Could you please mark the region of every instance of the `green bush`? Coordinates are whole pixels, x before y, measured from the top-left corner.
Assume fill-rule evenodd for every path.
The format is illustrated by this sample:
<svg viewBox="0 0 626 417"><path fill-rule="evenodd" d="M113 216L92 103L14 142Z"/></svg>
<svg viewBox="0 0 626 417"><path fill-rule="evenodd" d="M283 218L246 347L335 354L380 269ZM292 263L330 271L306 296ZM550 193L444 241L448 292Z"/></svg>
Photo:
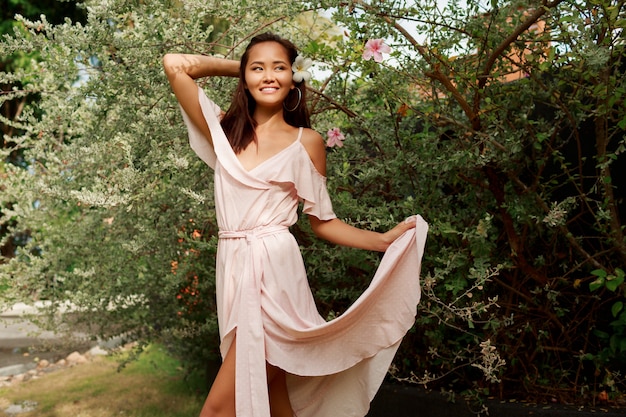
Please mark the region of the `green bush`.
<svg viewBox="0 0 626 417"><path fill-rule="evenodd" d="M13 141L29 162L27 169L6 165L1 180L2 223L14 233L27 233L29 240L1 266L2 282L11 284L6 296L23 299L44 298L98 314L88 316L95 332L105 337L120 334L143 340L162 339L194 369L217 355L213 265L216 232L210 171L189 151L180 113L162 73L160 59L165 52L219 53L236 58L250 35L270 28L292 39L319 65L310 86L314 127L323 133L337 126L346 136L343 147L328 149L328 184L338 216L353 224L382 231L410 214L421 213L431 225L422 272L423 297L415 326L404 341L392 372L397 379L482 396L593 403L596 393L605 389L613 399L624 393L624 271L626 248L623 232L625 135L623 11L614 0L588 3L556 1L535 9L524 3L413 4L352 2L345 8L330 2L247 3L201 2L87 2L89 15L85 25L19 21L25 30L2 40L0 54L38 50L42 59L28 71L2 74L2 82L22 81L24 90L5 95L4 100L28 93L39 98L18 120L3 121L23 128L24 134ZM321 313L328 318L341 313L366 287L380 255L338 247L314 239L305 218L292 228L301 246ZM223 106L228 102L233 80L209 79L200 83ZM366 40L383 39L392 47L381 63L362 58Z"/></svg>

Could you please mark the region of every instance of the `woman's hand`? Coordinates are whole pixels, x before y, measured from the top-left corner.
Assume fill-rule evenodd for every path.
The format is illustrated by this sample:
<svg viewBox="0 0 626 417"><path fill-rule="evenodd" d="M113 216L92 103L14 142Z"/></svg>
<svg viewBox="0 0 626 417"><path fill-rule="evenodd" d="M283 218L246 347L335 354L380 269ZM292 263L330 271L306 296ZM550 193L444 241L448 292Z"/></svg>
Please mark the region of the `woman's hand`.
<svg viewBox="0 0 626 417"><path fill-rule="evenodd" d="M411 216L388 231L382 234L382 240L386 245L385 250L399 237L407 231L411 229L416 227L416 216Z"/></svg>
<svg viewBox="0 0 626 417"><path fill-rule="evenodd" d="M192 122L202 133L212 146L212 140L210 131L203 115L198 96L198 87L194 80L201 77L214 76L238 76L239 66L239 61L228 60L209 56L182 54L166 54L163 58L163 64L164 70L173 91L179 103Z"/></svg>

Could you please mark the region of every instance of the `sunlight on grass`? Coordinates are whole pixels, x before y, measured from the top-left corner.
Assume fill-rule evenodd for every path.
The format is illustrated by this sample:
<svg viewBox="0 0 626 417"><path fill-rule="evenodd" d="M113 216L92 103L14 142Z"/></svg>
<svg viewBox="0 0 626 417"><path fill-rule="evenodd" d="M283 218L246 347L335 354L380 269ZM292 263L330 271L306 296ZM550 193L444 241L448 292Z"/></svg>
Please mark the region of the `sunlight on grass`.
<svg viewBox="0 0 626 417"><path fill-rule="evenodd" d="M177 361L167 355L164 349L158 346L152 346L138 359L118 373L118 362L112 358L95 358L92 362L57 371L36 380L32 380L6 388L0 389L0 413L11 404L21 404L25 401L35 401L38 405L34 411L19 415L25 417L59 417L64 416L97 417L123 416L134 417L189 417L198 415L204 400L204 390L199 379L187 380Z"/></svg>

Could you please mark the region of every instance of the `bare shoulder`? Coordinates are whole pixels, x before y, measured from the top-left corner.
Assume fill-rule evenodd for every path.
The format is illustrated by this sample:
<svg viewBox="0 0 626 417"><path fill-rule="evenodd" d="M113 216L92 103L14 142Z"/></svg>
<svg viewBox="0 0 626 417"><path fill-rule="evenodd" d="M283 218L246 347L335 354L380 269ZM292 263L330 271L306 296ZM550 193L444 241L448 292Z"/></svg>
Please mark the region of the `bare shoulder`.
<svg viewBox="0 0 626 417"><path fill-rule="evenodd" d="M302 134L301 141L307 150L310 147L314 148L319 147L325 149L324 141L320 133L312 129L308 128L304 128Z"/></svg>
<svg viewBox="0 0 626 417"><path fill-rule="evenodd" d="M326 174L326 149L324 141L321 135L313 129L306 128L303 131L301 139L301 143L309 155L311 160L319 173L325 176Z"/></svg>

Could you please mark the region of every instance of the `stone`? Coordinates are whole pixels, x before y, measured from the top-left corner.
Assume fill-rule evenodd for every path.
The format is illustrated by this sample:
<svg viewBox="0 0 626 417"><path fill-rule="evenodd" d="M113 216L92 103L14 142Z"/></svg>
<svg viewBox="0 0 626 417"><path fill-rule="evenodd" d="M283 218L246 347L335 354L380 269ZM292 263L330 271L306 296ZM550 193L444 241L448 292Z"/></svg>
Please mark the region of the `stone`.
<svg viewBox="0 0 626 417"><path fill-rule="evenodd" d="M94 356L104 356L108 355L108 351L104 349L103 349L99 346L94 346L94 347L90 349L87 353L87 355Z"/></svg>
<svg viewBox="0 0 626 417"><path fill-rule="evenodd" d="M25 374L16 374L18 375L14 375L11 381L13 383L18 383L24 381L25 377Z"/></svg>
<svg viewBox="0 0 626 417"><path fill-rule="evenodd" d="M85 357L78 352L74 352L67 356L66 360L71 364L80 364L87 363L88 361Z"/></svg>
<svg viewBox="0 0 626 417"><path fill-rule="evenodd" d="M44 359L39 361L37 367L39 369L48 368L46 367L50 366L50 362Z"/></svg>

